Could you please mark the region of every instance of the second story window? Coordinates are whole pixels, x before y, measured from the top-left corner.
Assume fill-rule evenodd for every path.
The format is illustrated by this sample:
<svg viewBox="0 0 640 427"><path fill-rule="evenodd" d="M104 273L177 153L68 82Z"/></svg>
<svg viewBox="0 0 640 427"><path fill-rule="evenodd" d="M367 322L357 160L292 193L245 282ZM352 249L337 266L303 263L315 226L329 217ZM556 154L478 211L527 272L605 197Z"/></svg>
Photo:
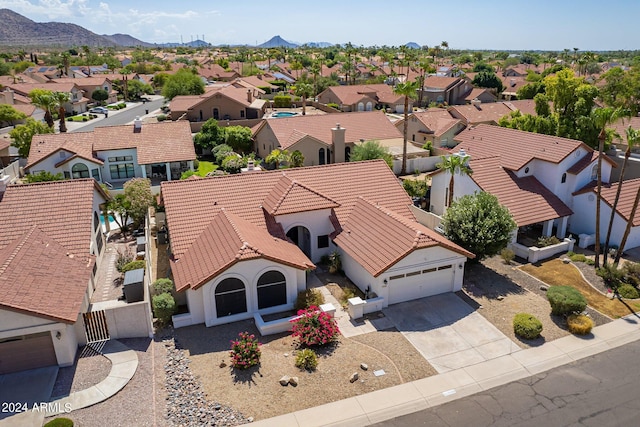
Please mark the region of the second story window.
<svg viewBox="0 0 640 427"><path fill-rule="evenodd" d="M565 183L566 182L567 174L565 173L564 172L561 178L561 183Z"/></svg>

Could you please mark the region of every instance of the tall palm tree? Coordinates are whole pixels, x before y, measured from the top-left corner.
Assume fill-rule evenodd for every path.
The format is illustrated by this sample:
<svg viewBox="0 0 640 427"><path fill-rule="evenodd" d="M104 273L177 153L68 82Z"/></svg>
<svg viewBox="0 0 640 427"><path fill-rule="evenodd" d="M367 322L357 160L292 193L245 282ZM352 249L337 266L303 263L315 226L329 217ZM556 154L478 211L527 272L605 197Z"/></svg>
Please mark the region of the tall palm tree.
<svg viewBox="0 0 640 427"><path fill-rule="evenodd" d="M435 166L439 169L448 172L450 175L449 189L448 194L447 207L452 205L454 193L454 176L456 173L462 176L471 175L472 171L468 164L469 156L463 153L459 153L448 156L441 156L441 162Z"/></svg>
<svg viewBox="0 0 640 427"><path fill-rule="evenodd" d="M599 141L598 150L599 154L597 164L597 190L595 240L595 262L594 267L599 269L600 263L599 257L601 252L600 243L600 230L601 200L602 178L602 159L604 155L604 147L608 134L607 127L617 120L626 113L620 108L614 109L610 107L594 109L591 114L591 118L593 125L599 130L598 141Z"/></svg>
<svg viewBox="0 0 640 427"><path fill-rule="evenodd" d="M607 250L613 221L621 190L624 178L625 169L632 150L633 146L640 144L640 131L629 126L626 130L628 148L625 152L625 159L622 168L621 175L612 209L607 236L607 239L605 243L605 255ZM614 259L614 263L617 265L619 261L630 232L633 221L640 197L640 189L636 196L633 207L618 250Z"/></svg>
<svg viewBox="0 0 640 427"><path fill-rule="evenodd" d="M65 105L70 99L70 94L67 92L53 92L52 96L56 106L58 108L59 124L59 129L61 133L67 132L66 123L66 114Z"/></svg>
<svg viewBox="0 0 640 427"><path fill-rule="evenodd" d="M398 83L393 90L395 94L404 96L404 107L403 111L404 115L403 132L403 152L401 172L402 175L406 174L407 152L407 144L408 120L409 98L415 99L417 89L418 87L417 82L410 82Z"/></svg>
<svg viewBox="0 0 640 427"><path fill-rule="evenodd" d="M40 108L45 111L45 121L50 128L54 128L54 122L52 112L56 107L55 101L53 95L51 91L42 89L33 89L28 95L31 100L32 104Z"/></svg>
<svg viewBox="0 0 640 427"><path fill-rule="evenodd" d="M275 169L279 169L282 162L288 162L289 158L289 154L288 150L274 149L270 153L265 159L266 163L275 163Z"/></svg>
<svg viewBox="0 0 640 427"><path fill-rule="evenodd" d="M302 115L306 115L306 100L313 92L313 88L310 84L306 83L297 83L295 87L295 95L302 97Z"/></svg>

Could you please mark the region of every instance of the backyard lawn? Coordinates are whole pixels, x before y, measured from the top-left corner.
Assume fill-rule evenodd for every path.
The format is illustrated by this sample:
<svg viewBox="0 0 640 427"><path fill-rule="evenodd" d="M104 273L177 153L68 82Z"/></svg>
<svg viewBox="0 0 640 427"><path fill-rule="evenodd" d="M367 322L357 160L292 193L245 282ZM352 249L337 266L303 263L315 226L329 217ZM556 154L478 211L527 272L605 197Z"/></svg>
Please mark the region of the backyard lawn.
<svg viewBox="0 0 640 427"><path fill-rule="evenodd" d="M206 177L207 173L214 171L218 168L218 165L208 161L201 161L203 160L199 161L199 165L197 170L195 173L195 175L203 177Z"/></svg>
<svg viewBox="0 0 640 427"><path fill-rule="evenodd" d="M589 306L610 317L615 318L619 318L640 311L640 303L636 300L626 300L622 301L616 298L610 299L592 286L584 279L577 268L570 263L565 265L560 259L555 259L535 264L528 264L520 267L521 270L552 286L561 285L571 286L579 290L586 298Z"/></svg>

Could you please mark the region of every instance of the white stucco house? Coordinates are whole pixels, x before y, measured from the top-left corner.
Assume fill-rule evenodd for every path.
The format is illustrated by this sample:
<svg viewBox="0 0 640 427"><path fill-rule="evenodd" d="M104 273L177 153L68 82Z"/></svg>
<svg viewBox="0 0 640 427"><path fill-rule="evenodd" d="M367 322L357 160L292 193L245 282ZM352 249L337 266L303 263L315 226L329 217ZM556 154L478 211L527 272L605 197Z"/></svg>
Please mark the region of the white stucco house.
<svg viewBox="0 0 640 427"><path fill-rule="evenodd" d="M509 209L521 233L530 235L531 228L539 236L556 236L562 240L568 233L576 234L588 231L584 224L591 219L595 228L595 205L589 210L584 210L584 203L575 197L576 192L592 184L597 177L598 153L580 141L481 124L467 129L456 136L457 145L452 155L468 155L472 174L454 177L454 201L462 196L484 191L494 194L501 203ZM443 215L449 203L448 198L451 175L444 171L438 171L432 177L430 211L439 216ZM608 183L615 163L604 155L602 161L602 181Z"/></svg>
<svg viewBox="0 0 640 427"><path fill-rule="evenodd" d="M211 178L163 182L161 192L171 244L171 269L176 287L178 304L186 305L189 312L174 316L175 327L201 323L211 326L253 317L255 313L264 314L285 311L293 307L298 293L306 289L307 276L324 255L337 251L341 256L344 272L364 293L384 298L381 306L461 289L465 262L472 254L418 223L410 209L411 201L384 160L363 162L344 163Z"/></svg>
<svg viewBox="0 0 640 427"><path fill-rule="evenodd" d="M67 366L73 365L79 342L86 342L82 313L86 312L95 287L95 274L102 259L105 245L99 222L100 205L107 200L107 196L93 179L73 180L9 186L0 202L0 302L0 374L52 365Z"/></svg>
<svg viewBox="0 0 640 427"><path fill-rule="evenodd" d="M25 169L29 174L45 171L55 174L62 173L66 179L93 178L114 188L121 188L124 182L136 177L149 178L154 186L165 180L179 179L182 172L193 169L196 156L192 140L189 122L166 122L143 125L141 119L136 119L133 124L128 125L99 127L90 132L67 133L34 135Z"/></svg>

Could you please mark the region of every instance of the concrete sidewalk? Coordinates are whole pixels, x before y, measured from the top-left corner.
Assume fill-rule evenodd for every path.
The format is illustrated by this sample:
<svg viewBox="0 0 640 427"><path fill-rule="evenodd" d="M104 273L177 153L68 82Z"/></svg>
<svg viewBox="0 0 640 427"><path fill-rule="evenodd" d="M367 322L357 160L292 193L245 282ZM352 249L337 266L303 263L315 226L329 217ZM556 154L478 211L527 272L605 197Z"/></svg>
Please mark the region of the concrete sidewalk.
<svg viewBox="0 0 640 427"><path fill-rule="evenodd" d="M434 376L335 402L252 423L256 427L339 426L365 426L438 405L504 384L534 375L554 368L640 339L640 331L639 318L633 315L593 328L592 334L585 337L567 336L534 348L519 351L514 353Z"/></svg>

